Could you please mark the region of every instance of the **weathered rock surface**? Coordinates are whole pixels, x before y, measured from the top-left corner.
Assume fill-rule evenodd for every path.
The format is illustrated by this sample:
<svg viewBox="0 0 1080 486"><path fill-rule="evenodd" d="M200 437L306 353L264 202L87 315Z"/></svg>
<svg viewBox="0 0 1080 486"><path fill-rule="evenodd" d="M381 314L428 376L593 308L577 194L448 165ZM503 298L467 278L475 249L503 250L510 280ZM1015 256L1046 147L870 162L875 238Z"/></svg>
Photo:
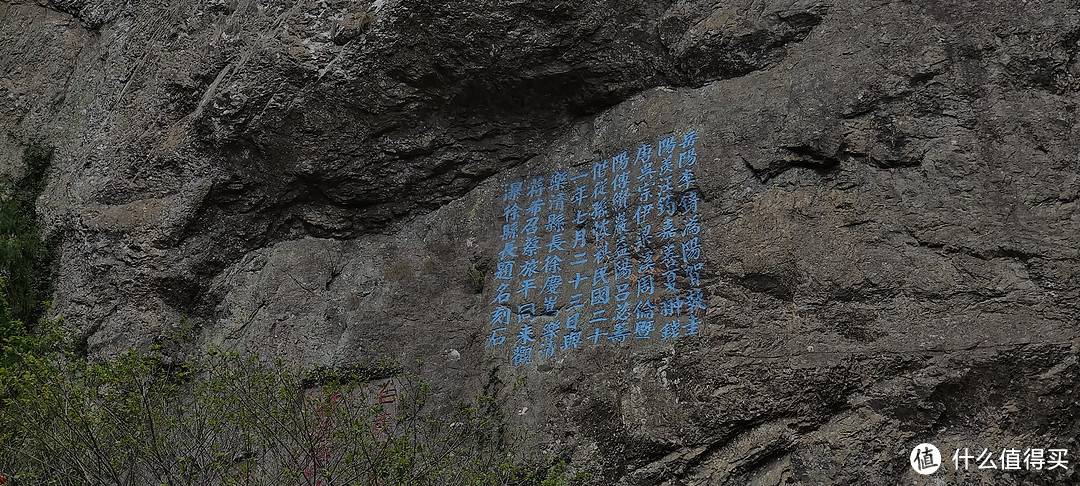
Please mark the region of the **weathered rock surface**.
<svg viewBox="0 0 1080 486"><path fill-rule="evenodd" d="M58 148L48 187L38 204L52 234L63 242L52 311L80 329L90 354L103 358L131 347L145 349L188 319L198 327L197 345L248 349L310 365L343 366L391 355L435 364L434 379L451 397L506 389L522 376L526 383L512 399L520 424L537 433L537 447L571 456L602 484L1057 484L1077 481L1080 422L1080 211L1080 114L1080 11L1074 2L661 1L485 2L248 0L151 2L18 0L0 6L0 154L5 174L17 174L22 143L40 139ZM697 178L706 262L701 279L708 306L700 337L595 346L516 368L503 351L486 348L506 182L569 168L583 172L595 161L690 128L698 132ZM1065 447L1072 461L1066 471L953 471L952 451ZM918 477L906 461L913 445L937 443L947 463L933 478Z"/></svg>

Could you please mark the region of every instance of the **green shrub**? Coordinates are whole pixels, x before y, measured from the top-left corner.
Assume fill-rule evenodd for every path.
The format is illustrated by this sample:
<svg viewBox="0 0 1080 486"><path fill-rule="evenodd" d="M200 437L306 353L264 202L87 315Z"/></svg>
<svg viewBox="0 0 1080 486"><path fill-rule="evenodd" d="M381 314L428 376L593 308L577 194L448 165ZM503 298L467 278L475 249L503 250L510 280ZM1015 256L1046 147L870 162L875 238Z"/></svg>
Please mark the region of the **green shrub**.
<svg viewBox="0 0 1080 486"><path fill-rule="evenodd" d="M303 388L309 373L235 354L212 353L181 365L165 365L153 358L130 353L113 362L99 364L44 358L21 352L18 365L0 370L0 383L8 392L0 409L0 473L16 484L76 485L91 484L140 485L248 484L253 485L564 485L563 465L529 459L518 451L521 438L507 434L498 402L487 396L453 407L432 403L431 389L415 371L373 381L359 372L319 372L319 387Z"/></svg>
<svg viewBox="0 0 1080 486"><path fill-rule="evenodd" d="M0 347L6 348L31 342L28 338L46 311L50 283L51 251L41 237L36 218L35 201L43 188L45 173L52 157L52 148L33 142L24 150L23 159L26 166L26 175L14 183L8 192L8 197L0 202ZM0 357L0 366L10 361L11 357L6 354Z"/></svg>

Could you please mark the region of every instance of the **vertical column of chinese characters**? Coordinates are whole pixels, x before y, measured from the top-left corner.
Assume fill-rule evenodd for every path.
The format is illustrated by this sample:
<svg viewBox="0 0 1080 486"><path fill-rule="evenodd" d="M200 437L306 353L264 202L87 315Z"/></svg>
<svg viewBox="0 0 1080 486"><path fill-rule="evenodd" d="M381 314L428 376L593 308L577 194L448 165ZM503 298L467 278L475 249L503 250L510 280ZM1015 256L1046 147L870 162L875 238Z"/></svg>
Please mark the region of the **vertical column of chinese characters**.
<svg viewBox="0 0 1080 486"><path fill-rule="evenodd" d="M670 333L664 334L663 329L678 325L678 317L681 313L683 303L677 286L678 272L680 268L678 254L679 232L675 222L676 205L675 196L676 165L674 159L675 137L668 137L660 141L661 148L660 153L662 157L659 167L656 186L657 200L655 206L657 221L661 223L656 235L660 245L659 268L660 284L666 297L659 300L658 304L660 316L666 321L661 331L661 339L674 337Z"/></svg>
<svg viewBox="0 0 1080 486"><path fill-rule="evenodd" d="M588 260L588 231L586 227L589 202L588 172L569 175L567 189L569 203L566 213L573 216L568 227L567 236L573 233L568 250L568 275L572 272L575 276L567 282L569 298L566 307L565 330L561 350L568 351L579 349L581 342L581 319L584 291L580 284L587 279L581 275Z"/></svg>
<svg viewBox="0 0 1080 486"><path fill-rule="evenodd" d="M504 247L499 253L499 259L494 277L497 288L495 297L491 303L495 305L492 311L490 323L491 333L484 347L497 347L505 343L507 330L510 326L512 313L510 301L511 295L511 283L514 277L515 266L519 253L518 243L520 233L521 215L523 210L519 204L524 188L524 181L514 181L507 184L503 195L504 211L501 239Z"/></svg>
<svg viewBox="0 0 1080 486"><path fill-rule="evenodd" d="M546 202L544 198L545 182L543 176L531 180L528 185L527 200L523 217L525 221L521 229L522 243L520 268L518 272L521 282L516 291L522 303L517 308L517 335L511 361L516 366L533 363L533 344L536 340L537 333L533 326L537 315L537 307L534 301L539 295L538 279L542 282L540 262L544 255L541 251L539 231L540 221Z"/></svg>
<svg viewBox="0 0 1080 486"><path fill-rule="evenodd" d="M628 153L624 151L614 156L611 161L612 181L611 208L614 214L612 236L614 243L614 248L611 259L611 276L614 287L612 294L615 307L611 334L608 338L613 341L624 342L629 332L633 304L631 300L631 282L633 265L630 254L630 240L631 232L629 228L630 205L633 198L630 185L632 170Z"/></svg>
<svg viewBox="0 0 1080 486"><path fill-rule="evenodd" d="M592 252L585 252L581 259L587 262L591 259L594 263L591 278L591 286L588 294L589 310L589 326L594 328L592 335L593 344L597 345L600 335L607 335L601 329L606 329L611 318L608 307L611 297L611 282L607 263L611 257L610 237L611 233L611 224L609 202L609 160L601 160L593 164L591 175L591 204L586 206L591 223L590 234L592 241Z"/></svg>
<svg viewBox="0 0 1080 486"><path fill-rule="evenodd" d="M635 304L633 312L634 322L634 336L638 339L649 339L654 328L655 310L653 300L656 290L656 252L654 248L652 217L654 213L659 213L658 200L654 194L657 183L655 160L662 160L665 155L670 156L665 139L660 141L654 155L652 143L645 143L638 147L634 163L637 186L637 203L634 213L635 232L634 236L634 245L638 262L636 285L634 286Z"/></svg>
<svg viewBox="0 0 1080 486"><path fill-rule="evenodd" d="M592 278L593 287L589 297L593 315L590 323L594 329L592 336L594 345L598 343L600 336L607 336L608 340L616 341L615 337L627 324L618 321L618 313L608 313L612 295L612 275L610 263L613 259L611 240L612 236L612 212L618 220L619 209L614 205L622 198L621 193L624 188L622 172L627 168L626 153L613 156L610 161L604 160L596 163L593 168L594 197L592 205L593 231L594 242L596 249L593 255L595 265ZM601 328L608 329L611 325L611 332L601 332ZM618 289L616 285L616 297L618 297Z"/></svg>
<svg viewBox="0 0 1080 486"><path fill-rule="evenodd" d="M688 290L683 294L677 294L670 306L676 319L669 321L665 326L665 335L669 338L678 337L680 329L685 336L698 335L706 308L700 281L700 273L704 265L699 236L701 229L698 208L699 196L697 190L693 188L696 184L693 168L697 160L696 149L697 133L692 130L683 135L677 162L678 186L682 193L678 202L678 209L685 222L681 231L682 241L679 253L672 263L683 271L688 285ZM686 322L680 320L681 310L685 306Z"/></svg>
<svg viewBox="0 0 1080 486"><path fill-rule="evenodd" d="M537 259L538 264L542 265L543 282L539 294L543 300L543 315L548 317L541 330L538 353L538 359L548 359L553 356L559 344L560 322L559 296L563 282L562 270L566 255L566 239L564 235L566 228L566 196L565 191L569 182L567 172L557 171L552 174L547 182L546 211L541 218L546 237L539 242L545 254L542 261ZM544 182L542 178L533 180L534 185L541 186ZM537 198L544 196L538 192Z"/></svg>

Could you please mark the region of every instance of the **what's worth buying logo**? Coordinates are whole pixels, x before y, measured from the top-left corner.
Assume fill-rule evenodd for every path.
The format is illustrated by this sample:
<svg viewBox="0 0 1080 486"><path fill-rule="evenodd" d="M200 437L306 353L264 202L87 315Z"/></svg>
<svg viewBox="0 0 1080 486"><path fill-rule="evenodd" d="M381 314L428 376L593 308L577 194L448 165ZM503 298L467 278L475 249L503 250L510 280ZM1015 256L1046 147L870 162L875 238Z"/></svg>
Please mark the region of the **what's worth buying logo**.
<svg viewBox="0 0 1080 486"><path fill-rule="evenodd" d="M915 447L911 452L909 459L912 468L918 473L924 475L930 475L937 471L941 465L941 455L939 450L933 444L927 443L922 443Z"/></svg>
<svg viewBox="0 0 1080 486"><path fill-rule="evenodd" d="M980 471L987 470L1018 471L1022 470L1033 471L1043 470L1052 471L1059 469L1066 472L1069 468L1068 450L1061 448L1032 448L1024 449L1009 447L1004 448L999 451L986 448L976 455L978 450L965 447L955 449L952 457L953 471ZM909 463L915 472L925 475L935 474L942 465L942 455L935 445L928 443L916 445L909 455Z"/></svg>

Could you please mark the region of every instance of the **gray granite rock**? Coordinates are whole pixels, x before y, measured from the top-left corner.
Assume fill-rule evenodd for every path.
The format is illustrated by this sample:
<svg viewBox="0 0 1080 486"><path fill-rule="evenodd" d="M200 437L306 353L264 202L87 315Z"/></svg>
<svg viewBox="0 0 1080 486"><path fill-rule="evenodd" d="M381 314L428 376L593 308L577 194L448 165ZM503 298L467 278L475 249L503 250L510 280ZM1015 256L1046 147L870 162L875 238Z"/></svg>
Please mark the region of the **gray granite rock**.
<svg viewBox="0 0 1080 486"><path fill-rule="evenodd" d="M51 233L62 242L52 311L80 330L91 355L102 359L132 347L144 350L188 321L198 329L194 346L250 350L309 366L347 366L382 358L425 359L432 380L447 398L501 392L538 450L567 455L602 484L936 484L908 466L910 449L925 441L941 447L945 465L933 478L952 484L1058 484L1080 481L1074 462L1066 471L954 471L954 449L1064 448L1075 454L1080 413L1078 217L1080 11L1071 2L903 2L495 1L452 3L418 1L16 2L0 6L0 172L18 174L22 144L39 139L57 148L47 190L37 203ZM515 367L510 345L487 346L499 285L497 271L506 184L563 170L585 174L595 162L690 129L698 133L695 193L700 194L702 322L699 335L586 345ZM560 295L555 304L565 317L570 296Z"/></svg>

